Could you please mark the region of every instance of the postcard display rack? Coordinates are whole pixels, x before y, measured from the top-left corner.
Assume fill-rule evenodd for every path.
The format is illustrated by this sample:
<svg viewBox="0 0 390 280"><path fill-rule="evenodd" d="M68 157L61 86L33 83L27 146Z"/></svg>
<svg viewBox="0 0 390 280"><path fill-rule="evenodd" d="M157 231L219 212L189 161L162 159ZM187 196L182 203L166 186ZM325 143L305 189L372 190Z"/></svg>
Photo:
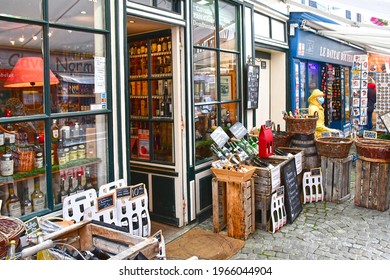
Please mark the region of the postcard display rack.
<svg viewBox="0 0 390 280"><path fill-rule="evenodd" d="M353 129L359 136L362 135L364 128L367 124L367 116L368 94L368 55L355 55L354 57L352 69L352 104L351 117Z"/></svg>
<svg viewBox="0 0 390 280"><path fill-rule="evenodd" d="M382 132L387 132L386 127L383 121L380 117L382 115L388 112L390 112L390 86L389 88L390 80L390 73L376 73L376 105L375 110L377 114L376 115L376 130ZM390 127L387 128L390 129Z"/></svg>

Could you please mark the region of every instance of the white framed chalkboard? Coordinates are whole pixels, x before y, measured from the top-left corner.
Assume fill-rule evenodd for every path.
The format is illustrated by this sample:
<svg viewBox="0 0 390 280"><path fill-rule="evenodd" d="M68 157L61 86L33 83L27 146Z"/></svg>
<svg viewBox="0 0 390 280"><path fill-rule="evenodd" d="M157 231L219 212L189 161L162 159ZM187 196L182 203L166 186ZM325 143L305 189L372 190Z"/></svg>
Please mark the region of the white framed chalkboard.
<svg viewBox="0 0 390 280"><path fill-rule="evenodd" d="M246 65L247 71L246 70L247 76L246 75L247 96L247 109L257 109L258 107L259 84L260 74L260 67L257 65L248 64Z"/></svg>

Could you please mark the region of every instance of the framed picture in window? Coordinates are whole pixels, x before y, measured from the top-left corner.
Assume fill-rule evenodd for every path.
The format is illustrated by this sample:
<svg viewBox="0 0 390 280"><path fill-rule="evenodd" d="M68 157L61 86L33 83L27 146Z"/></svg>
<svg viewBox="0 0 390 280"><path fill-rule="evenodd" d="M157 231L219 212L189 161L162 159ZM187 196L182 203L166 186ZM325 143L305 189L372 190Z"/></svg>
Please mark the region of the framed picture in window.
<svg viewBox="0 0 390 280"><path fill-rule="evenodd" d="M224 75L220 77L220 84L221 100L223 101L227 101L232 99L232 93L231 76L229 75Z"/></svg>

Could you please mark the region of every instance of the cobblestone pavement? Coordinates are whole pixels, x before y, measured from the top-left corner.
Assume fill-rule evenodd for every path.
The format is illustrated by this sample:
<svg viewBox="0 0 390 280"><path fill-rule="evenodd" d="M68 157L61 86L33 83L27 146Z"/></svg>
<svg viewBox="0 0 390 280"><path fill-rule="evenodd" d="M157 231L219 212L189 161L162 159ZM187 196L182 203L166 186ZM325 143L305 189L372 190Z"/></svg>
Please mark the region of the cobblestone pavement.
<svg viewBox="0 0 390 280"><path fill-rule="evenodd" d="M376 210L355 206L353 201L355 189L351 188L351 198L340 204L328 202L317 202L303 205L303 210L294 222L286 225L274 234L258 229L247 238L244 248L231 259L244 260L259 260L263 259L272 260L278 259L283 260L361 260L365 259L374 260L390 260L390 210L382 212ZM213 231L212 220L211 218L195 226L207 230ZM354 171L351 180L351 186L354 186Z"/></svg>

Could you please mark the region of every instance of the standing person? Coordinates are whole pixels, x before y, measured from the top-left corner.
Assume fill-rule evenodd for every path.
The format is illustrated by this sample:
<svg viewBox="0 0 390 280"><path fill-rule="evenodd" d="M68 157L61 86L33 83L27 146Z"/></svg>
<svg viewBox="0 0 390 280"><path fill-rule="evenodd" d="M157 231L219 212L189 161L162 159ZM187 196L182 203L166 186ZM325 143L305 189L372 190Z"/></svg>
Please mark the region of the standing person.
<svg viewBox="0 0 390 280"><path fill-rule="evenodd" d="M367 129L370 130L373 128L373 124L372 120L373 112L375 107L376 99L376 85L373 83L369 83L368 85L367 98L368 96L367 113Z"/></svg>
<svg viewBox="0 0 390 280"><path fill-rule="evenodd" d="M313 115L316 111L318 115L318 119L316 123L316 131L315 136L316 138L321 137L321 133L324 132L336 132L337 130L326 127L325 124L324 109L322 106L324 102L324 94L321 90L317 89L314 89L311 95L308 99L309 105L309 115Z"/></svg>

